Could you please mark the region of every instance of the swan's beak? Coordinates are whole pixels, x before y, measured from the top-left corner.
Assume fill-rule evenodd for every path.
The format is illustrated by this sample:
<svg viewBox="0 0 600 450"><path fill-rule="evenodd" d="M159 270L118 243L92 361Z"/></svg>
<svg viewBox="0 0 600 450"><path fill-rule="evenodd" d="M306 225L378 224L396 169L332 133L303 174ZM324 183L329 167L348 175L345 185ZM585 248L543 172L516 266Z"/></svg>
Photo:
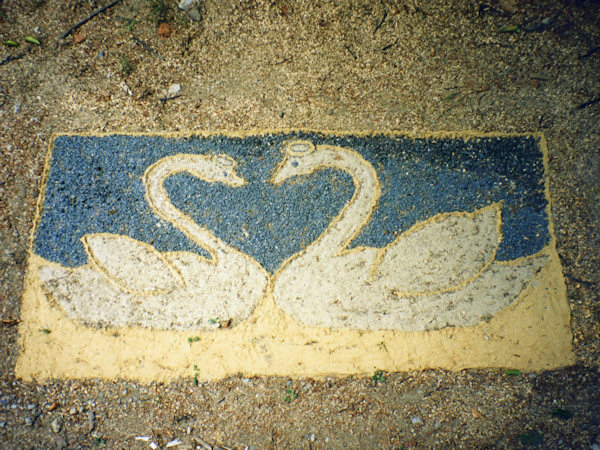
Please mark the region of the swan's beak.
<svg viewBox="0 0 600 450"><path fill-rule="evenodd" d="M232 178L229 180L232 187L241 187L247 184L247 181L244 179L234 174L233 174Z"/></svg>
<svg viewBox="0 0 600 450"><path fill-rule="evenodd" d="M277 168L275 174L270 178L270 183L274 185L280 185L289 178L298 175L298 162L293 158L286 157L282 162Z"/></svg>

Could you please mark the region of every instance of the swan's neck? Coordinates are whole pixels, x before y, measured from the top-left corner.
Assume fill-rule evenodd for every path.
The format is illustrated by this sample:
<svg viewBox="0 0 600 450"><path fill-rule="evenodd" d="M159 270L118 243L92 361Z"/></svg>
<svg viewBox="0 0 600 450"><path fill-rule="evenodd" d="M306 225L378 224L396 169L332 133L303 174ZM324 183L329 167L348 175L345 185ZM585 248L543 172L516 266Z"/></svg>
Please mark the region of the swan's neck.
<svg viewBox="0 0 600 450"><path fill-rule="evenodd" d="M333 219L328 227L317 240L305 250L305 255L310 256L320 255L334 257L344 250L369 220L377 205L380 194L380 187L376 171L371 164L364 159L360 154L353 150L330 146L319 146L315 154L315 163L314 170L328 167L343 170L351 175L355 188L354 195L337 217Z"/></svg>
<svg viewBox="0 0 600 450"><path fill-rule="evenodd" d="M205 181L201 173L189 171L188 159L197 155L176 155L178 156L167 157L160 160L146 170L143 181L146 189L146 198L153 211L162 218L171 223L188 237L192 241L209 252L213 263L217 263L218 254L229 253L229 247L222 241L209 231L195 223L191 218L182 212L173 205L164 187L165 180L172 175L183 172L187 172Z"/></svg>

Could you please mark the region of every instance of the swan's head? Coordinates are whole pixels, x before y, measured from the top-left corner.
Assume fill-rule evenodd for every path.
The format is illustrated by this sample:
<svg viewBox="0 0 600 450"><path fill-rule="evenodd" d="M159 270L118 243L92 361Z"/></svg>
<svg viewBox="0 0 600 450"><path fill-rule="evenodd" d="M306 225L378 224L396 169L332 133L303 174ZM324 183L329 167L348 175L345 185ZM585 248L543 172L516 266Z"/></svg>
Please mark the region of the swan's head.
<svg viewBox="0 0 600 450"><path fill-rule="evenodd" d="M270 182L275 185L279 185L289 178L301 175L306 175L312 173L315 169L313 158L310 157L316 149L314 145L311 141L295 140L286 144L283 150L285 155L284 159L277 168L275 173L271 178Z"/></svg>
<svg viewBox="0 0 600 450"><path fill-rule="evenodd" d="M202 175L201 178L209 182L222 183L235 187L239 187L246 184L246 180L238 176L235 170L236 162L233 158L225 154L220 154L209 157L210 162L208 165L206 160L198 160L198 167L188 167L188 172L196 172Z"/></svg>

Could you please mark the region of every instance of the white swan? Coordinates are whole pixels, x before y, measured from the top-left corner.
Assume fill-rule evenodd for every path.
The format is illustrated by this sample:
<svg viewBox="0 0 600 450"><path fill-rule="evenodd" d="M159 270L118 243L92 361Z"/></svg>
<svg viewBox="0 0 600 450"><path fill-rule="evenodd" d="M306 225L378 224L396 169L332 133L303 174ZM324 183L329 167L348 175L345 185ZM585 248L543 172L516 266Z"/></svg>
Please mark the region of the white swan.
<svg viewBox="0 0 600 450"><path fill-rule="evenodd" d="M269 278L267 272L251 257L227 245L208 230L199 226L189 217L172 205L164 186L165 179L183 171L207 182L220 182L236 188L246 183L235 173L235 160L226 155L209 156L203 155L179 154L161 159L147 169L143 178L147 200L154 213L171 223L210 254L210 260L192 252L159 252L150 245L122 235L103 233L85 235L81 238L90 263L75 269L51 263L42 266L38 272L44 291L65 309L70 316L87 324L106 326L138 326L160 329L212 329L211 319L232 320L233 326L246 318L265 293Z"/></svg>
<svg viewBox="0 0 600 450"><path fill-rule="evenodd" d="M294 176L307 175L323 168L333 168L347 172L352 176L355 188L353 197L317 240L285 262L273 277L273 295L279 305L301 323L317 326L350 327L361 329L396 329L406 331L430 330L450 326L468 326L489 318L514 300L546 260L546 256L540 255L507 262L495 261L496 251L501 241L501 220L499 203L468 213L459 212L439 214L424 222L416 225L383 248L360 247L348 249L349 244L369 220L378 203L381 188L375 169L356 151L339 147L323 145L316 147L310 142L298 140L286 144L284 158L270 181L277 185Z"/></svg>

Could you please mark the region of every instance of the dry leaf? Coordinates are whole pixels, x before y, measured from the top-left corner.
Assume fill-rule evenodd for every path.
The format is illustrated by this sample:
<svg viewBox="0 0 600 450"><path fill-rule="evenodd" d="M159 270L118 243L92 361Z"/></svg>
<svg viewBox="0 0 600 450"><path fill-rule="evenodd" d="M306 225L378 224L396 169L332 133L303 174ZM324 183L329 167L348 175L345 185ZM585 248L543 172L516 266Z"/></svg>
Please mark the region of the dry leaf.
<svg viewBox="0 0 600 450"><path fill-rule="evenodd" d="M84 41L85 40L87 36L85 32L83 31L78 31L73 34L73 38L74 42L78 44Z"/></svg>
<svg viewBox="0 0 600 450"><path fill-rule="evenodd" d="M486 416L477 411L475 408L472 408L471 413L472 411L473 416L478 419L486 420Z"/></svg>
<svg viewBox="0 0 600 450"><path fill-rule="evenodd" d="M161 23L159 26L157 34L160 36L165 37L169 37L171 34L171 30L170 26L166 23Z"/></svg>

